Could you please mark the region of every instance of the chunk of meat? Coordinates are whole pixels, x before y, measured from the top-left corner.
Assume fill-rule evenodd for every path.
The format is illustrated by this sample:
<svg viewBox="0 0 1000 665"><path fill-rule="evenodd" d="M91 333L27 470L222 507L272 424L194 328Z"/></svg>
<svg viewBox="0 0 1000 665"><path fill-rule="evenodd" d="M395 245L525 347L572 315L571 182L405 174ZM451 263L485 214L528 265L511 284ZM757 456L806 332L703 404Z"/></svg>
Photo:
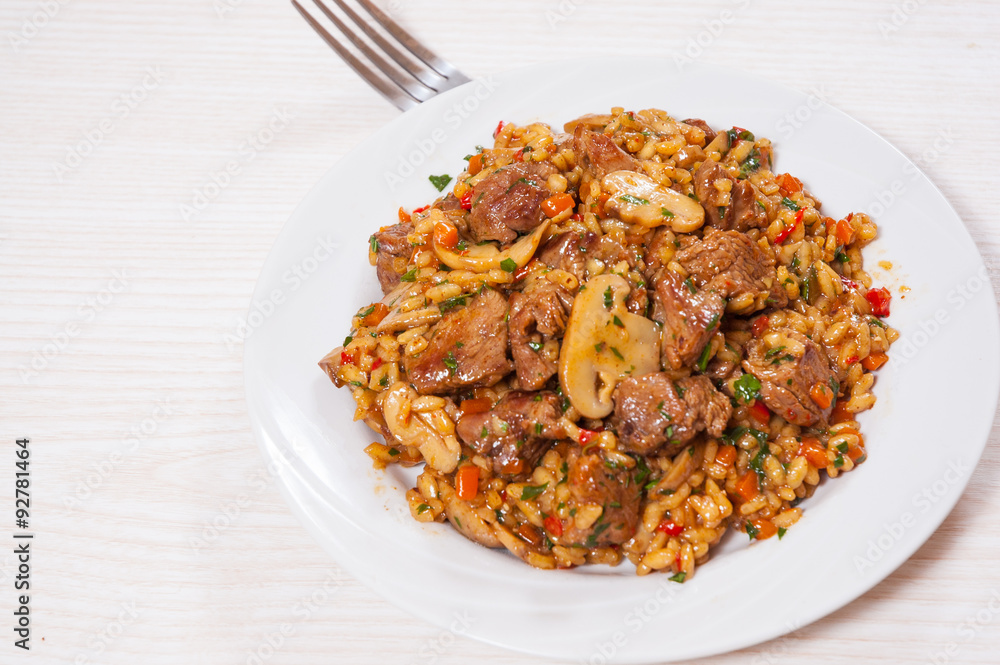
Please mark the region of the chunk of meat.
<svg viewBox="0 0 1000 665"><path fill-rule="evenodd" d="M833 401L824 409L811 398L810 391L818 384L828 387L835 393L834 387L839 387L834 373L823 350L815 343L802 334L790 329L782 329L764 337L751 340L745 347L746 356L742 364L744 369L758 379L761 384L760 394L764 402L770 409L790 422L802 426L826 426L834 405Z"/></svg>
<svg viewBox="0 0 1000 665"><path fill-rule="evenodd" d="M540 204L552 194L546 183L549 176L559 171L551 162L523 162L504 167L477 183L471 194L472 206L469 218L470 231L477 242L493 240L506 244L514 240L519 232L527 232L538 226L545 218Z"/></svg>
<svg viewBox="0 0 1000 665"><path fill-rule="evenodd" d="M743 233L752 228L764 228L769 224L766 209L758 201L753 185L747 180L738 180L733 186L731 193L731 202L726 211L725 220L729 228Z"/></svg>
<svg viewBox="0 0 1000 665"><path fill-rule="evenodd" d="M635 264L635 256L616 241L607 236L599 236L593 233L565 232L549 239L538 251L537 258L551 268L563 270L574 275L582 282L586 275L587 259L599 260L609 268L625 260L632 268Z"/></svg>
<svg viewBox="0 0 1000 665"><path fill-rule="evenodd" d="M735 178L718 162L707 158L694 174L694 183L695 193L706 213L706 225L722 230L734 230L744 232L750 229L763 227L768 224L766 210L757 203L756 193L750 181ZM716 185L722 185L722 190Z"/></svg>
<svg viewBox="0 0 1000 665"><path fill-rule="evenodd" d="M614 394L615 408L612 424L617 434L621 449L631 453L673 455L700 432L705 431L712 437L720 437L733 412L730 400L716 389L708 377L700 375L683 378L675 383L668 374L661 372L638 377L627 378L618 385Z"/></svg>
<svg viewBox="0 0 1000 665"><path fill-rule="evenodd" d="M507 314L507 301L494 290L487 290L473 298L468 305L449 312L431 328L427 335L428 346L418 354L405 357L403 362L409 380L420 394L445 394L462 387L493 385L511 371L512 366L507 357L508 334L505 318Z"/></svg>
<svg viewBox="0 0 1000 665"><path fill-rule="evenodd" d="M644 274L647 280L651 282L654 275L672 259L677 249L676 238L671 230L664 225L656 229L646 244L646 252L644 258L645 265Z"/></svg>
<svg viewBox="0 0 1000 665"><path fill-rule="evenodd" d="M563 535L558 541L563 545L582 545L586 547L597 547L623 544L634 535L638 523L641 488L626 470L609 468L603 457L597 454L581 454L575 449L568 456L568 483L570 494L568 505L575 515L564 529ZM600 514L590 525L583 521L587 513L600 507Z"/></svg>
<svg viewBox="0 0 1000 665"><path fill-rule="evenodd" d="M635 171L639 169L639 161L623 150L616 144L612 138L602 133L591 131L581 124L576 127L574 134L574 148L578 164L592 173L595 178L602 178L609 173L622 170Z"/></svg>
<svg viewBox="0 0 1000 665"><path fill-rule="evenodd" d="M708 144L716 137L717 132L710 127L707 122L702 119L696 118L691 118L681 121L685 124L697 127L705 133L705 143Z"/></svg>
<svg viewBox="0 0 1000 665"><path fill-rule="evenodd" d="M380 230L372 236L377 244L376 253L376 273L384 295L388 293L400 283L401 276L406 273L406 268L413 251L413 247L407 239L407 235L413 232L415 227L410 223L400 223Z"/></svg>
<svg viewBox="0 0 1000 665"><path fill-rule="evenodd" d="M510 313L508 327L511 349L517 375L522 388L529 390L539 390L556 373L561 340L572 305L573 296L563 287L547 280L538 280L528 290L512 294L510 300Z"/></svg>
<svg viewBox="0 0 1000 665"><path fill-rule="evenodd" d="M731 301L747 294L752 294L754 298L753 304L739 313L745 314L770 306L781 308L787 303L787 296L777 280L774 255L761 250L746 234L735 231L721 231L709 228L702 239L681 248L674 257L688 273L697 287L712 290Z"/></svg>
<svg viewBox="0 0 1000 665"><path fill-rule="evenodd" d="M663 324L661 339L661 354L664 365L676 370L694 364L718 327L726 306L723 297L710 289L696 289L692 282L685 281L677 274L669 270L662 270L654 280L654 305L652 318Z"/></svg>
<svg viewBox="0 0 1000 665"><path fill-rule="evenodd" d="M458 421L457 436L467 445L480 454L489 456L492 460L494 472L507 477L515 477L530 472L553 442L567 436L561 421L562 415L561 398L553 392L535 392L513 391L507 393L490 411L465 415Z"/></svg>

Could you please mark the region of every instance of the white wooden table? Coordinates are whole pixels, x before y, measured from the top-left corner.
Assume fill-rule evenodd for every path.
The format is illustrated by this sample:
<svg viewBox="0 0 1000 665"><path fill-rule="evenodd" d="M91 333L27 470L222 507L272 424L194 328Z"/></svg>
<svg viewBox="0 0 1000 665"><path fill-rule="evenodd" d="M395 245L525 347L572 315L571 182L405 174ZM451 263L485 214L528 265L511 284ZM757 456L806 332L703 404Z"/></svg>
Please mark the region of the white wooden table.
<svg viewBox="0 0 1000 665"><path fill-rule="evenodd" d="M241 346L230 343L270 245L295 206L326 168L398 113L341 63L283 0L5 0L0 8L0 436L0 538L0 663L241 664L526 662L522 656L445 632L396 609L340 571L299 525L266 475L249 427L243 391ZM1000 10L995 2L723 0L690 3L595 0L509 0L501 2L391 0L390 9L401 22L472 76L542 61L597 55L685 55L734 66L825 97L915 158L955 206L1000 282L1000 189L996 184L996 136L1000 113ZM891 577L841 611L774 642L710 660L714 663L1000 663L1000 430L996 428L960 504L930 541ZM8 550L16 437L30 437L32 485L31 653L13 647L14 557Z"/></svg>

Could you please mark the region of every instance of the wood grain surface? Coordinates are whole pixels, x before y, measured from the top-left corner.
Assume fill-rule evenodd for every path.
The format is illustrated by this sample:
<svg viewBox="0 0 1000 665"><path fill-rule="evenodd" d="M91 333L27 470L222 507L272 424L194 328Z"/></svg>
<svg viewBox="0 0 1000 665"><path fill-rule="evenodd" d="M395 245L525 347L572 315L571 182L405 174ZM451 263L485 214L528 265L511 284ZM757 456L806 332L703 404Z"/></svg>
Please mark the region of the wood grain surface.
<svg viewBox="0 0 1000 665"><path fill-rule="evenodd" d="M328 167L399 113L343 65L284 0L5 0L0 6L0 440L1 533L7 533L15 437L32 438L32 649L28 654L12 645L15 561L4 544L0 555L0 662L142 664L519 663L536 660L443 631L397 609L346 575L306 534L266 475L248 423L243 387L242 348L231 342L271 243L299 201ZM533 63L602 55L692 56L821 94L915 159L955 206L1000 284L1000 190L995 181L1000 95L1000 7L995 2L724 0L685 3L600 0L391 0L389 11L423 40L473 77ZM959 505L928 543L891 577L847 607L786 637L703 663L1000 663L1000 429L996 427ZM198 192L208 199L191 214Z"/></svg>

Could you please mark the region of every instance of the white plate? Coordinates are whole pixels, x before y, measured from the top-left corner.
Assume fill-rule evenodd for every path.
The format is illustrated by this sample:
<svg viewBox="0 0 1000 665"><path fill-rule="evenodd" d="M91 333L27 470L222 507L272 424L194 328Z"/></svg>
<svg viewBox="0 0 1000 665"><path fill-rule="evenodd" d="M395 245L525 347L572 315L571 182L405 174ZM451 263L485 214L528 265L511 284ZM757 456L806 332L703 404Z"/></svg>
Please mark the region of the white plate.
<svg viewBox="0 0 1000 665"><path fill-rule="evenodd" d="M268 463L275 464L290 504L322 545L356 577L395 604L427 620L484 641L535 654L591 662L662 662L716 654L762 642L814 621L853 600L891 573L931 535L958 499L983 449L992 421L1000 374L997 311L981 258L955 211L915 165L876 134L815 98L734 71L692 64L680 72L672 61L647 59L548 65L513 71L445 93L400 117L338 162L311 191L278 237L259 278L249 319L252 332L245 345L246 390L253 427ZM427 175L458 172L475 144L488 144L498 120L560 124L586 112L605 112L613 106L662 108L678 118L701 117L718 129L737 125L774 140L777 172L791 171L823 200L825 213L837 218L853 210L876 211L881 237L865 251L866 266L894 291L892 324L904 334L892 351L893 363L878 374L876 409L862 418L870 459L856 470L824 486L804 505L805 515L780 542L776 537L747 547L735 537L686 584L669 583L664 575L635 576L631 568L586 567L565 571L538 571L502 552L481 548L442 524L424 525L410 519L403 494L412 485L413 471L375 472L362 449L374 436L365 426L352 422L354 406L348 391L335 389L315 363L346 336L352 312L381 297L374 269L367 264L367 238L381 226L394 223L398 206L416 207L436 197ZM875 267L880 259L896 265L888 274ZM912 289L903 300L897 291L901 283Z"/></svg>

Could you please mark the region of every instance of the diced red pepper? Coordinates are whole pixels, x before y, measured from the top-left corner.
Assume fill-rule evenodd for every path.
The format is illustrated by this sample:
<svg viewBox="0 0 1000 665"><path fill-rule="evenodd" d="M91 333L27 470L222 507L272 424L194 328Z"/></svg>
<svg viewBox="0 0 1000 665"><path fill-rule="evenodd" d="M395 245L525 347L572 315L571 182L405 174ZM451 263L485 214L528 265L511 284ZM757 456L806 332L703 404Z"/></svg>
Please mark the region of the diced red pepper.
<svg viewBox="0 0 1000 665"><path fill-rule="evenodd" d="M886 288L881 287L877 289L869 289L865 296L872 308L873 315L880 317L885 317L890 315L890 308L891 294Z"/></svg>
<svg viewBox="0 0 1000 665"><path fill-rule="evenodd" d="M376 360L372 363L371 370L373 371L375 370L383 364L383 359L379 357L379 358L374 359Z"/></svg>
<svg viewBox="0 0 1000 665"><path fill-rule="evenodd" d="M761 400L755 400L750 406L749 408L751 416L759 423L766 424L770 422L770 412L766 405Z"/></svg>
<svg viewBox="0 0 1000 665"><path fill-rule="evenodd" d="M463 209L467 210L471 210L472 206L472 191L471 189L465 193L460 200L460 204Z"/></svg>
<svg viewBox="0 0 1000 665"><path fill-rule="evenodd" d="M496 139L503 129L504 125L504 121L500 121L494 131L493 135L494 139Z"/></svg>
<svg viewBox="0 0 1000 665"><path fill-rule="evenodd" d="M530 263L515 270L512 276L513 276L514 281L518 281L526 276L530 272L531 268L530 269L531 263Z"/></svg>
<svg viewBox="0 0 1000 665"><path fill-rule="evenodd" d="M600 432L595 430L596 431L581 429L580 434L578 440L582 446L585 446Z"/></svg>
<svg viewBox="0 0 1000 665"><path fill-rule="evenodd" d="M414 209L413 212L415 214L424 212L430 208L430 205L425 205L425 206L418 208Z"/></svg>
<svg viewBox="0 0 1000 665"><path fill-rule="evenodd" d="M845 287L850 288L856 290L860 287L860 284L844 276L841 276L841 280Z"/></svg>
<svg viewBox="0 0 1000 665"><path fill-rule="evenodd" d="M684 532L684 527L681 526L675 523L671 520L667 519L660 522L660 523L655 530L659 532L664 533L670 536L677 536Z"/></svg>
<svg viewBox="0 0 1000 665"><path fill-rule="evenodd" d="M341 351L341 365L346 365L354 363L354 358L352 354L348 354L346 351Z"/></svg>
<svg viewBox="0 0 1000 665"><path fill-rule="evenodd" d="M782 231L775 237L775 244L779 244L788 238L801 223L804 213L804 209L800 209L795 215L793 224Z"/></svg>
<svg viewBox="0 0 1000 665"><path fill-rule="evenodd" d="M751 330L754 337L760 337L769 327L769 318L765 315L754 320Z"/></svg>
<svg viewBox="0 0 1000 665"><path fill-rule="evenodd" d="M559 518L554 515L550 515L544 518L543 523L545 530L556 537L561 537L563 533L563 527Z"/></svg>

